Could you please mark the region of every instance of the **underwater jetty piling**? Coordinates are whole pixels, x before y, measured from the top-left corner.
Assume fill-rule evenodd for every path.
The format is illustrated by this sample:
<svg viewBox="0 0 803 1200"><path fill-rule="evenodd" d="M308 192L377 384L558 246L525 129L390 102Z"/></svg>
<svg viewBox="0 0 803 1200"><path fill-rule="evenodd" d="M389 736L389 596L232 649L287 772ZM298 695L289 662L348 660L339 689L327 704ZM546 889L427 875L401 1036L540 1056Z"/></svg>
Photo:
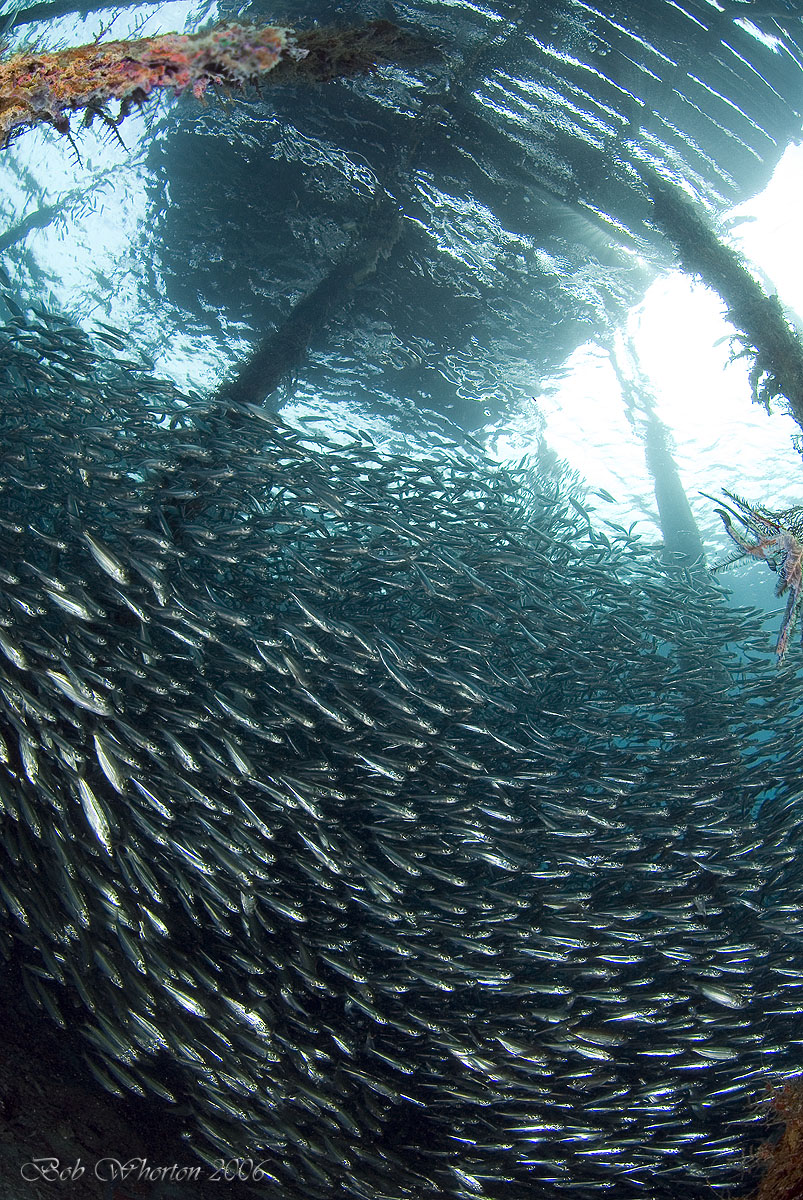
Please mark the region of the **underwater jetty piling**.
<svg viewBox="0 0 803 1200"><path fill-rule="evenodd" d="M749 374L753 398L769 412L771 402L780 398L799 427L803 430L803 347L795 331L789 324L777 295L766 295L739 254L720 240L700 209L679 187L642 164L638 170L652 203L652 219L657 227L677 249L681 268L689 274L698 276L721 297L726 307L728 320L736 327L735 340L743 345L736 357L747 355L754 360Z"/></svg>
<svg viewBox="0 0 803 1200"><path fill-rule="evenodd" d="M82 111L87 125L97 116L115 128L134 105L141 105L152 93L163 89L177 95L189 91L200 100L210 87L232 92L263 83L273 71L272 83L316 83L365 72L385 62L418 59L425 47L421 39L407 34L388 21L379 20L344 29L318 29L296 32L287 28L238 23L221 24L197 34L170 33L147 38L102 42L51 52L22 51L0 62L0 141L6 145L16 135L37 124L48 124L69 136L71 116ZM119 111L113 116L107 108L112 101L119 101Z"/></svg>
<svg viewBox="0 0 803 1200"><path fill-rule="evenodd" d="M654 395L638 361L638 356L631 340L625 337L618 346L612 339L608 346L609 359L625 402L628 418L635 425L635 413L639 414L643 422L643 441L646 465L652 479L663 543L663 558L668 567L699 568L705 562L704 546L672 453L669 431L656 412Z"/></svg>
<svg viewBox="0 0 803 1200"><path fill-rule="evenodd" d="M232 377L223 383L216 396L224 405L261 404L303 363L314 334L324 327L332 315L346 306L353 290L376 271L380 259L389 256L401 233L401 218L398 205L381 190L371 207L360 234L341 259L330 268L318 284L295 305L282 324L259 341ZM237 417L230 412L230 419Z"/></svg>

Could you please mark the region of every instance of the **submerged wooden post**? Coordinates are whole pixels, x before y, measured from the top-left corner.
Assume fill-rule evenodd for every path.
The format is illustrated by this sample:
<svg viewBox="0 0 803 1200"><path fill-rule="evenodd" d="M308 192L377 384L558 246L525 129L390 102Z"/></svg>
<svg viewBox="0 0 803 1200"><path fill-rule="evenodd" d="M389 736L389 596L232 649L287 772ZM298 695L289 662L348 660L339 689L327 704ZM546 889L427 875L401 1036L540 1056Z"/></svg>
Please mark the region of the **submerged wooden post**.
<svg viewBox="0 0 803 1200"><path fill-rule="evenodd" d="M681 189L643 164L638 171L652 201L652 217L657 227L677 248L682 269L690 275L697 275L722 298L727 310L727 317L736 328L735 338L742 350L733 357L751 357L750 383L754 399L769 412L772 400L780 400L803 431L803 345L787 319L777 295L766 295L741 256L719 239L699 208Z"/></svg>

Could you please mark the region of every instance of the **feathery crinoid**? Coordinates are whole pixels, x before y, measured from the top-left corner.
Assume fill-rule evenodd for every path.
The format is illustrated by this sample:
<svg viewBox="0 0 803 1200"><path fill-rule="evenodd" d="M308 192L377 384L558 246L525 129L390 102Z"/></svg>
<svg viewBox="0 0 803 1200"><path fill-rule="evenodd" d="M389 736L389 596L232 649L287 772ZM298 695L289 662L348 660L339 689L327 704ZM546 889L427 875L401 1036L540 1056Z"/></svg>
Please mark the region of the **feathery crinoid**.
<svg viewBox="0 0 803 1200"><path fill-rule="evenodd" d="M712 566L710 571L717 572L745 558L753 558L766 563L778 576L775 594L779 597L789 593L776 647L777 660L779 665L783 660L803 602L803 505L776 512L760 505L752 504L724 488L723 494L731 504L704 493L700 493L713 501L729 536L738 549L730 556ZM733 522L739 522L741 529Z"/></svg>

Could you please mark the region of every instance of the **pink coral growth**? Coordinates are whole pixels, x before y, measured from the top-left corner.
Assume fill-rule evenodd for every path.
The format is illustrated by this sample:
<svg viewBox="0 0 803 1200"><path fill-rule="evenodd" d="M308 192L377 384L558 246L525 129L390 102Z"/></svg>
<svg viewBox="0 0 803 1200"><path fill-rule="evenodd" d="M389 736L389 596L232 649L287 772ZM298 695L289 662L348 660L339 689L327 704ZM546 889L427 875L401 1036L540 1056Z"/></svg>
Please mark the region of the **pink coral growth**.
<svg viewBox="0 0 803 1200"><path fill-rule="evenodd" d="M177 95L189 89L200 98L211 83L235 89L257 82L275 66L285 54L294 54L292 34L284 28L233 23L220 25L203 33L185 35L172 33L138 40L108 42L48 53L19 53L0 63L0 139L7 141L17 130L43 121L66 133L71 113L84 109L88 116L103 112L110 99L120 100L120 120L132 104L140 102L155 89L168 89Z"/></svg>

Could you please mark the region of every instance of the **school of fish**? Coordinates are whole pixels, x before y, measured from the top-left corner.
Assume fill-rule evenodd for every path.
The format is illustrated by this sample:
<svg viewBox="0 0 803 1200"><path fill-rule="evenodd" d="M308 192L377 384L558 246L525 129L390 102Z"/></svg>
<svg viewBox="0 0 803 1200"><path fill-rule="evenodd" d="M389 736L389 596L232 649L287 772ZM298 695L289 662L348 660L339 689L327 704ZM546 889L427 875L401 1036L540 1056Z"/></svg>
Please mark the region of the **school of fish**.
<svg viewBox="0 0 803 1200"><path fill-rule="evenodd" d="M503 469L471 442L421 421L426 447L392 454L363 431L283 419L252 406L207 402L152 377L116 330L100 325L90 334L42 309L18 311L0 331L0 947L21 966L31 1000L62 1025L83 1031L90 1068L106 1088L181 1106L193 1147L209 1161L237 1154L261 1164L260 1195L371 1200L670 1197L720 1194L740 1181L743 1154L762 1134L759 1100L771 1081L802 1067L800 674L770 668L758 617L729 606L706 572L669 571L634 533L604 525L568 474L530 462Z"/></svg>

